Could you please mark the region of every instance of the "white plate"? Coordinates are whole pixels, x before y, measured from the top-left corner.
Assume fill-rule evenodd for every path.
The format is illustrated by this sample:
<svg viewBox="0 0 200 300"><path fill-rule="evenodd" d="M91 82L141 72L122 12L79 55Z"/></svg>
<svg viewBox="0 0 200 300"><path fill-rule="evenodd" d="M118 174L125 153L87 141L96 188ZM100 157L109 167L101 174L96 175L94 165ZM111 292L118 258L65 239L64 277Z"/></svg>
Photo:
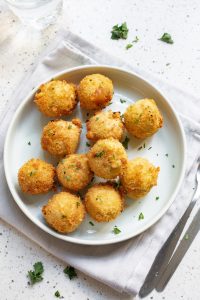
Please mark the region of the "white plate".
<svg viewBox="0 0 200 300"><path fill-rule="evenodd" d="M49 227L45 222L41 213L41 209L50 197L52 193L36 196L27 196L20 191L17 179L17 173L19 168L28 160L33 157L39 157L47 161L56 163L55 159L53 159L41 149L40 143L40 139L42 128L50 119L45 117L37 110L36 106L33 102L33 98L37 88L31 92L18 109L11 123L7 134L4 151L4 160L5 172L9 188L12 194L14 199L26 216L42 229L52 235L63 240L81 244L98 245L114 243L128 239L139 234L147 229L160 219L172 203L176 195L184 174L185 162L185 139L183 129L178 117L174 110L160 91L138 76L134 74L115 67L103 66L84 66L71 69L56 75L54 77L77 83L86 75L94 73L100 73L106 75L113 81L115 93L111 105L106 108L115 111L119 111L123 113L128 105L141 98L154 98L164 118L164 127L156 134L152 137L142 141L131 138L128 149L128 157L133 158L139 156L147 158L156 166L160 166L161 170L159 176L157 187L152 188L151 192L145 197L138 201L126 200L127 207L119 217L112 222L98 224L92 220L95 225L91 226L89 222L91 219L88 215L77 231L67 235L58 233ZM85 130L85 123L81 137L81 143L78 149L79 154L80 153L89 151L86 145ZM76 116L82 119L83 123L87 119L86 112L80 111L79 105L72 116L63 119L70 119ZM116 224L121 231L119 235L114 235L112 231ZM138 216L142 212L144 216L144 220L138 220ZM128 102L121 104L120 98L124 99ZM145 143L145 147L138 151L138 148ZM27 145L29 141L32 145ZM155 199L159 196L159 200Z"/></svg>

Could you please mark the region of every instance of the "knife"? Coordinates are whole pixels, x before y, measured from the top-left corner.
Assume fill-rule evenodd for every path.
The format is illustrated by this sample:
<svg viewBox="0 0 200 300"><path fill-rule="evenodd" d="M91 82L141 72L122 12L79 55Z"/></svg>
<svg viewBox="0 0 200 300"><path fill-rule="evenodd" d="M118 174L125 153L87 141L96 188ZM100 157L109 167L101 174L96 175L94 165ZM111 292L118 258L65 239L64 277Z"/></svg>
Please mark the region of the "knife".
<svg viewBox="0 0 200 300"><path fill-rule="evenodd" d="M189 227L185 236L181 241L170 261L166 269L162 275L156 287L157 292L162 292L173 275L178 266L192 243L200 229L200 209L199 209L196 214L190 226Z"/></svg>
<svg viewBox="0 0 200 300"><path fill-rule="evenodd" d="M195 192L186 210L178 223L164 244L157 255L147 276L144 283L139 292L139 296L142 298L146 297L155 287L159 281L163 272L164 272L177 244L182 233L186 223L190 215L190 214L196 203L196 202L200 195L200 163L198 166L196 177L196 181L197 187Z"/></svg>

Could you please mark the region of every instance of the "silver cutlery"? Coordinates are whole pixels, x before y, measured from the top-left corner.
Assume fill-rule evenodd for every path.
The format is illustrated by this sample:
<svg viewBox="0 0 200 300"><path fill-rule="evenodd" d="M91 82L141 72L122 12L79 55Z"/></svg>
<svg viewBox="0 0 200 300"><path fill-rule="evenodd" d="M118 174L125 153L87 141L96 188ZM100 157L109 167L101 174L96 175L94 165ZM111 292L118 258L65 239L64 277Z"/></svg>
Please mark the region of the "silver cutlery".
<svg viewBox="0 0 200 300"><path fill-rule="evenodd" d="M157 255L148 274L147 275L144 283L140 290L139 295L142 298L146 297L157 285L158 291L163 290L169 280L173 274L173 273L182 259L184 255L184 250L182 253L183 256L179 255L179 259L176 259L177 265L175 269L169 265L170 270L166 273L166 277L163 277L166 269L178 242L181 235L184 229L191 212L200 196L200 162L197 169L196 180L196 184L197 188L189 204L180 220L166 241ZM196 232L193 228L193 235ZM162 277L162 281L159 286L159 283ZM179 250L180 252L180 248L178 246ZM198 223L196 226L198 227ZM186 244L189 245L189 243ZM192 243L192 238L191 241ZM167 280L168 277L168 281Z"/></svg>

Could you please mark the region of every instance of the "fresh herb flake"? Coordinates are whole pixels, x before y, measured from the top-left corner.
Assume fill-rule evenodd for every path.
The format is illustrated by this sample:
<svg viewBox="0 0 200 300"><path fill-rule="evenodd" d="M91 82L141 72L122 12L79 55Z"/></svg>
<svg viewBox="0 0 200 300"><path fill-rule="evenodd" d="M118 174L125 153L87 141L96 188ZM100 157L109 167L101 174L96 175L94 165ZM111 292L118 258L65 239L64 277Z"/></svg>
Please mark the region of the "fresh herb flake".
<svg viewBox="0 0 200 300"><path fill-rule="evenodd" d="M86 142L86 146L89 147L90 147L90 143L88 142Z"/></svg>
<svg viewBox="0 0 200 300"><path fill-rule="evenodd" d="M60 292L57 290L54 295L56 296L54 297L60 298Z"/></svg>
<svg viewBox="0 0 200 300"><path fill-rule="evenodd" d="M28 145L31 145L31 142L29 140Z"/></svg>
<svg viewBox="0 0 200 300"><path fill-rule="evenodd" d="M120 180L113 182L114 188L118 190L120 188L121 184Z"/></svg>
<svg viewBox="0 0 200 300"><path fill-rule="evenodd" d="M146 146L144 142L143 147L144 149Z"/></svg>
<svg viewBox="0 0 200 300"><path fill-rule="evenodd" d="M74 268L75 267L67 266L63 271L67 276L68 274L69 279L71 280L75 277L77 277L77 274Z"/></svg>
<svg viewBox="0 0 200 300"><path fill-rule="evenodd" d="M43 280L43 277L41 276L44 271L43 264L40 262L36 262L33 266L34 270L32 270L28 271L28 276L30 280L30 282L32 285Z"/></svg>
<svg viewBox="0 0 200 300"><path fill-rule="evenodd" d="M168 154L165 154L166 157L168 157Z"/></svg>
<svg viewBox="0 0 200 300"><path fill-rule="evenodd" d="M111 39L116 40L123 39L127 39L128 33L129 30L128 30L126 22L125 22L120 25L122 26L120 26L117 24L112 27L111 35Z"/></svg>
<svg viewBox="0 0 200 300"><path fill-rule="evenodd" d="M184 237L185 240L188 240L189 238L189 234L186 233Z"/></svg>
<svg viewBox="0 0 200 300"><path fill-rule="evenodd" d="M175 168L175 165L173 163L172 168Z"/></svg>
<svg viewBox="0 0 200 300"><path fill-rule="evenodd" d="M70 176L65 176L65 179L68 181L70 181Z"/></svg>
<svg viewBox="0 0 200 300"><path fill-rule="evenodd" d="M99 117L96 117L95 121L98 121L99 119Z"/></svg>
<svg viewBox="0 0 200 300"><path fill-rule="evenodd" d="M95 157L99 158L97 157L102 157L103 156L105 152L103 151L99 152L98 151L95 155Z"/></svg>
<svg viewBox="0 0 200 300"><path fill-rule="evenodd" d="M139 40L140 39L136 36L134 40L133 39L132 43L137 43Z"/></svg>
<svg viewBox="0 0 200 300"><path fill-rule="evenodd" d="M160 39L159 40L169 44L173 44L174 43L170 34L168 33L164 33Z"/></svg>
<svg viewBox="0 0 200 300"><path fill-rule="evenodd" d="M71 129L72 127L71 123L68 127L68 129Z"/></svg>
<svg viewBox="0 0 200 300"><path fill-rule="evenodd" d="M144 218L144 216L142 212L139 214L138 220L143 220Z"/></svg>
<svg viewBox="0 0 200 300"><path fill-rule="evenodd" d="M149 147L148 150L152 149L152 147Z"/></svg>
<svg viewBox="0 0 200 300"><path fill-rule="evenodd" d="M133 47L133 44L130 43L126 45L126 48L127 50Z"/></svg>
<svg viewBox="0 0 200 300"><path fill-rule="evenodd" d="M80 205L80 202L76 202L77 209Z"/></svg>
<svg viewBox="0 0 200 300"><path fill-rule="evenodd" d="M92 226L94 226L94 223L91 221L89 221L89 224Z"/></svg>
<svg viewBox="0 0 200 300"><path fill-rule="evenodd" d="M108 106L112 105L112 102L111 102L106 105Z"/></svg>
<svg viewBox="0 0 200 300"><path fill-rule="evenodd" d="M122 232L121 231L117 226L116 226L115 225L112 232L116 235Z"/></svg>
<svg viewBox="0 0 200 300"><path fill-rule="evenodd" d="M123 142L122 143L123 147L126 149L128 149L128 144L130 140L127 136L126 136Z"/></svg>
<svg viewBox="0 0 200 300"><path fill-rule="evenodd" d="M155 200L159 200L159 196L157 196Z"/></svg>
<svg viewBox="0 0 200 300"><path fill-rule="evenodd" d="M120 101L122 104L127 102L125 101L127 100L122 99L120 99Z"/></svg>
<svg viewBox="0 0 200 300"><path fill-rule="evenodd" d="M137 150L138 151L142 149L144 147L140 146Z"/></svg>

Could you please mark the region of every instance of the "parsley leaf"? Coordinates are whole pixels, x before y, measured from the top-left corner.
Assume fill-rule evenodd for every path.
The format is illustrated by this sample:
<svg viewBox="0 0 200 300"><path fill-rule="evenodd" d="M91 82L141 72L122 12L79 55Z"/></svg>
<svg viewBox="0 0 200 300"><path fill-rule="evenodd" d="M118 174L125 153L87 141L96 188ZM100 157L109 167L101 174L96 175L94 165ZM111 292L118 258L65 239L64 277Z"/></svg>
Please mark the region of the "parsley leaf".
<svg viewBox="0 0 200 300"><path fill-rule="evenodd" d="M137 150L138 151L142 149L144 147L140 146Z"/></svg>
<svg viewBox="0 0 200 300"><path fill-rule="evenodd" d="M41 276L44 271L43 264L40 262L36 262L33 266L34 270L32 270L28 271L28 276L30 279L30 281L32 285L43 280L43 277Z"/></svg>
<svg viewBox="0 0 200 300"><path fill-rule="evenodd" d="M117 226L114 226L114 228L112 232L116 235L122 232L121 231Z"/></svg>
<svg viewBox="0 0 200 300"><path fill-rule="evenodd" d="M60 292L57 290L54 295L55 295L55 297L59 298L60 296Z"/></svg>
<svg viewBox="0 0 200 300"><path fill-rule="evenodd" d="M122 145L123 145L125 149L128 149L128 144L130 140L127 136L126 136L123 142L122 141Z"/></svg>
<svg viewBox="0 0 200 300"><path fill-rule="evenodd" d="M120 180L116 181L114 181L113 186L114 184L114 188L118 190L120 188L121 184Z"/></svg>
<svg viewBox="0 0 200 300"><path fill-rule="evenodd" d="M127 39L128 33L129 30L128 30L126 22L122 23L120 27L118 24L112 27L111 35L111 39L115 40L122 39Z"/></svg>
<svg viewBox="0 0 200 300"><path fill-rule="evenodd" d="M70 280L74 278L75 277L77 277L77 274L74 268L70 266L67 266L63 271L67 276L68 274L68 276Z"/></svg>
<svg viewBox="0 0 200 300"><path fill-rule="evenodd" d="M28 145L31 145L31 142L29 140Z"/></svg>
<svg viewBox="0 0 200 300"><path fill-rule="evenodd" d="M89 221L89 224L92 226L94 226L94 223L91 221Z"/></svg>
<svg viewBox="0 0 200 300"><path fill-rule="evenodd" d="M138 220L140 220L144 219L144 216L142 212L139 214Z"/></svg>
<svg viewBox="0 0 200 300"><path fill-rule="evenodd" d="M133 44L130 43L126 45L126 48L127 50L133 47Z"/></svg>
<svg viewBox="0 0 200 300"><path fill-rule="evenodd" d="M86 142L86 146L89 147L90 147L90 143L88 142Z"/></svg>
<svg viewBox="0 0 200 300"><path fill-rule="evenodd" d="M188 240L189 238L189 234L186 233L184 237L185 240Z"/></svg>
<svg viewBox="0 0 200 300"><path fill-rule="evenodd" d="M136 35L135 40L132 41L132 43L136 43L140 40L139 39Z"/></svg>
<svg viewBox="0 0 200 300"><path fill-rule="evenodd" d="M172 39L170 34L168 33L164 33L160 39L158 39L164 42L169 44L173 44L174 43Z"/></svg>
<svg viewBox="0 0 200 300"><path fill-rule="evenodd" d="M159 196L157 196L155 200L159 200Z"/></svg>
<svg viewBox="0 0 200 300"><path fill-rule="evenodd" d="M99 152L97 152L94 157L102 157L103 156L105 152L103 151Z"/></svg>
<svg viewBox="0 0 200 300"><path fill-rule="evenodd" d="M120 101L122 104L127 102L125 101L127 100L122 99L120 99Z"/></svg>

